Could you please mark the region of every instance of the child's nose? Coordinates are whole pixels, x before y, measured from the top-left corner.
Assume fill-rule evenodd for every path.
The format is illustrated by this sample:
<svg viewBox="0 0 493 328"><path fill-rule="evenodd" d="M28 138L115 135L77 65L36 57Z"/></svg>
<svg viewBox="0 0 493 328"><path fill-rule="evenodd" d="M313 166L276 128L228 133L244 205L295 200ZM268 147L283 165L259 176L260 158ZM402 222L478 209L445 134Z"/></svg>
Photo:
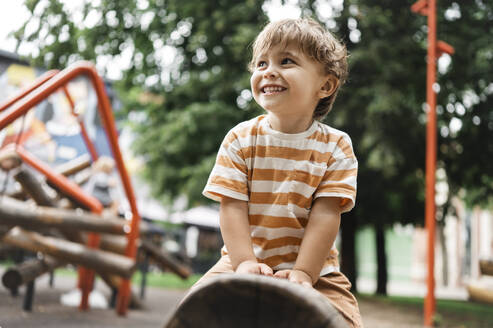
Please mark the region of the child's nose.
<svg viewBox="0 0 493 328"><path fill-rule="evenodd" d="M267 67L267 68L264 72L264 78L274 78L278 76L278 72L277 71L273 65L271 65Z"/></svg>

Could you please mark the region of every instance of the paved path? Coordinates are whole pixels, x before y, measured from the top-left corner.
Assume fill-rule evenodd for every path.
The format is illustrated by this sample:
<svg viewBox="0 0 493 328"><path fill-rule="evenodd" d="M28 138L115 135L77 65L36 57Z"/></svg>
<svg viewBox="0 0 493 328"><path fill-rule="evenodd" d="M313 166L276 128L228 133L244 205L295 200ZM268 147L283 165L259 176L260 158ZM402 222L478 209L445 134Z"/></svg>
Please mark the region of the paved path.
<svg viewBox="0 0 493 328"><path fill-rule="evenodd" d="M32 312L26 312L22 310L24 287L20 288L20 295L16 297L11 297L10 292L0 285L0 328L23 328L34 327L38 328L71 327L77 328L88 327L163 327L169 315L184 294L184 290L172 290L156 288L147 288L144 302L144 309L138 310L129 310L127 317L119 317L113 309L92 309L88 312L81 312L76 308L61 305L60 300L61 295L74 289L76 285L76 279L72 277L56 276L53 289L48 284L48 276L44 275L36 283L36 293L34 299ZM98 281L95 288L109 299L110 293L109 289Z"/></svg>

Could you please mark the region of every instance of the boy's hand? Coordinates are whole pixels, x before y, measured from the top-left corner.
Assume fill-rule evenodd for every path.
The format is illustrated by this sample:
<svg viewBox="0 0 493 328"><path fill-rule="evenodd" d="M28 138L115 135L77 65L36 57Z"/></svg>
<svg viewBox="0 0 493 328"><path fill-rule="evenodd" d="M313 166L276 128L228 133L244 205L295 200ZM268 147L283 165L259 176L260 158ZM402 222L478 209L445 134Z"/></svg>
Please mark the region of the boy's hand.
<svg viewBox="0 0 493 328"><path fill-rule="evenodd" d="M274 278L275 277L283 279L287 279L288 281L300 284L305 287L310 288L312 287L312 280L310 276L306 273L304 271L292 269L291 270L287 269L288 270L282 270L278 271L274 274Z"/></svg>
<svg viewBox="0 0 493 328"><path fill-rule="evenodd" d="M248 260L241 263L237 267L235 272L238 273L244 273L257 274L269 276L273 276L273 270L267 265L263 263L259 263L255 261Z"/></svg>

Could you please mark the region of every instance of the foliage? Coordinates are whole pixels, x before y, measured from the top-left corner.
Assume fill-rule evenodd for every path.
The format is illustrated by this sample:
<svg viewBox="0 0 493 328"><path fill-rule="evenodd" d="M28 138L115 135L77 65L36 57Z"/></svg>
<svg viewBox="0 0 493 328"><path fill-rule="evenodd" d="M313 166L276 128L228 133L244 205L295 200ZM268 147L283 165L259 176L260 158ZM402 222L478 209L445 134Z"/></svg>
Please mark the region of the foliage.
<svg viewBox="0 0 493 328"><path fill-rule="evenodd" d="M126 64L121 81L117 83L131 123L136 133L135 150L144 157L146 165L145 175L150 182L156 195L164 195L170 199L186 193L192 204L206 200L200 194L213 162L219 144L226 131L238 122L260 113L247 90L249 76L246 70L250 43L267 19L260 0L234 1L197 1L159 0L85 1L78 15L67 9L67 2L30 0L25 3L34 16L16 35L20 40L38 42L39 50L31 55L38 65L61 68L78 59L105 61L123 60ZM350 78L337 99L334 110L327 118L328 123L350 134L360 163L358 204L353 215L364 223L422 222L424 197L426 44L427 40L426 18L412 13L410 7L413 1L389 1L347 0L342 7L335 2L323 8L320 1L299 1L305 15L314 14L345 41L350 52ZM470 204L491 204L493 184L493 143L489 142L493 132L492 92L492 4L481 0L459 3L445 0L438 3L438 38L450 43L456 50L447 69L438 75L440 90L438 96L439 166L445 170L450 192L455 194L462 191ZM145 100L141 94L159 95Z"/></svg>
<svg viewBox="0 0 493 328"><path fill-rule="evenodd" d="M237 123L261 113L251 100L247 67L249 56L249 46L267 19L261 8L263 1L254 0L240 1L181 1L177 0L121 1L84 1L80 15L76 15L58 1L32 1L25 2L33 16L15 35L23 42L35 42L40 48L39 53L32 53L34 62L47 68L62 68L77 60L83 59L101 62L122 61L125 67L121 81L116 84L137 137L133 149L145 159L145 176L150 182L155 195L168 200L183 194L187 195L191 205L206 200L200 195L212 166L219 145L227 131ZM30 26L37 23L36 30ZM141 95L152 95L145 99Z"/></svg>
<svg viewBox="0 0 493 328"><path fill-rule="evenodd" d="M365 223L369 221L387 225L395 221L421 223L423 218L426 114L425 110L427 23L426 18L412 13L409 8L413 2L351 0L346 2L337 23L340 28L339 35L345 36L350 55L350 79L335 105L335 112L329 115L328 120L351 135L360 165L358 180L360 186L355 216ZM493 129L492 92L491 86L493 46L491 42L493 6L479 1L458 3L451 1L441 1L438 5L438 38L452 44L456 50L447 69L438 74L439 93L437 97L438 129L438 166L445 170L450 193L457 195L461 189L471 204L491 204L493 192L493 167L489 158L493 157L492 133ZM362 34L360 38L347 38L357 31ZM458 121L462 124L458 132L453 130Z"/></svg>

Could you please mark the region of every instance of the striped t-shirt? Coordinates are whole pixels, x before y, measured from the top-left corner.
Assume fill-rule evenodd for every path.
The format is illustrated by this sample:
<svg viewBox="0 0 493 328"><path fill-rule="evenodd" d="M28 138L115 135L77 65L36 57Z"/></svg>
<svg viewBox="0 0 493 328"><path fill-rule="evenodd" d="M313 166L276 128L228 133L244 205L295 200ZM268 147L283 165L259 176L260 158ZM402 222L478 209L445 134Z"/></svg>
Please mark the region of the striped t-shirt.
<svg viewBox="0 0 493 328"><path fill-rule="evenodd" d="M296 134L286 134L271 129L265 114L248 121L241 123L229 131L222 143L217 156L216 162L203 193L206 197L219 201L224 196L248 202L248 215L254 252L259 262L265 263L275 270L289 269L294 266L309 217L313 200L318 197L339 197L343 213L350 210L354 206L356 191L357 161L352 148L351 140L347 134L316 121L304 132ZM332 246L320 275L339 270L336 247Z"/></svg>

